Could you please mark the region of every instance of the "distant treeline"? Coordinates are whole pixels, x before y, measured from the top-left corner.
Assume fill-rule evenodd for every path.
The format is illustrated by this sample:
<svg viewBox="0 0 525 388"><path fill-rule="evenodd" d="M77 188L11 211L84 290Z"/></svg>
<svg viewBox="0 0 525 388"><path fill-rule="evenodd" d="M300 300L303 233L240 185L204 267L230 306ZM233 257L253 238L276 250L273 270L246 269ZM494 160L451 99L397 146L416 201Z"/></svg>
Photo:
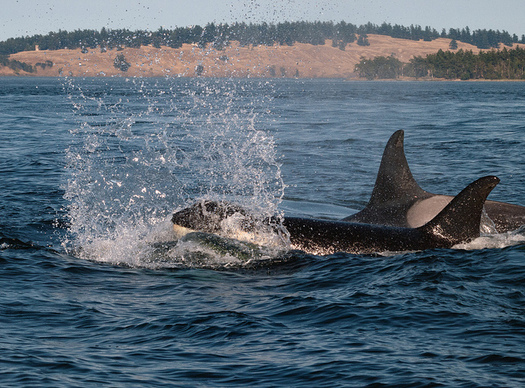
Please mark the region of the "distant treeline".
<svg viewBox="0 0 525 388"><path fill-rule="evenodd" d="M517 35L510 35L507 31L479 30L471 32L469 28L444 30L439 32L432 28L415 25L407 27L385 23L378 25L370 23L359 26L342 21L338 23L328 22L286 22L275 24L263 23L259 24L245 23L221 24L210 23L203 27L196 26L167 29L161 28L156 31L118 29L84 30L50 32L46 35L37 35L7 39L0 43L0 55L8 55L23 51L33 51L37 46L42 50L77 49L93 49L98 48L102 50L127 47L139 47L151 44L156 47L165 46L179 48L185 43L198 45L204 47L209 44L220 50L231 41L238 41L242 45L292 45L297 42L323 46L326 40L333 40L333 46L344 50L347 44L356 42L361 45L368 45L366 34L378 34L405 39L430 41L441 37L472 44L482 49L497 48L499 44L525 43L525 34L519 39Z"/></svg>
<svg viewBox="0 0 525 388"><path fill-rule="evenodd" d="M525 79L525 50L518 47L514 49L492 50L475 54L469 50L460 50L456 52L438 50L437 54L431 54L424 57L411 58L410 63L403 63L392 56L388 57L378 57L371 59L362 58L356 66L356 70L361 77L369 79L396 79L401 77L459 79L463 80L478 79L496 80L509 79Z"/></svg>

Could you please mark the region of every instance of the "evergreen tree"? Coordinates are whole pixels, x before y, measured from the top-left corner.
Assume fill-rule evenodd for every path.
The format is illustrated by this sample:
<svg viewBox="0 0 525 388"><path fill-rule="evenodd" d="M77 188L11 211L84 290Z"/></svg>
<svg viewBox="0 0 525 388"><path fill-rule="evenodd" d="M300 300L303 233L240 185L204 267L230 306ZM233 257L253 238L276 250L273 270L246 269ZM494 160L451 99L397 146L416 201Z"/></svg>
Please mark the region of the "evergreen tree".
<svg viewBox="0 0 525 388"><path fill-rule="evenodd" d="M355 69L359 74L360 77L370 80L377 79L396 79L402 75L403 65L401 61L392 56L387 57L377 57L373 59L367 59L362 57L359 63L356 65Z"/></svg>
<svg viewBox="0 0 525 388"><path fill-rule="evenodd" d="M111 30L104 28L100 30L83 30L50 32L46 35L38 35L7 39L0 43L0 55L8 55L23 51L33 51L37 45L43 50L74 49L78 48L108 50L126 47L140 47L144 45L152 45L159 47L166 45L177 49L184 44L197 44L202 47L212 44L218 50L228 45L231 40L238 41L242 46L253 45L272 45L277 43L283 45L292 45L297 42L321 45L327 40L332 40L334 46L342 49L356 40L356 33L359 37L358 41L359 45L368 45L367 34L383 34L396 38L417 40L422 39L428 41L441 37L472 44L484 49L498 48L501 43L508 46L517 43L525 44L525 34L520 41L516 35L512 35L505 31L483 30L472 31L468 28L444 30L440 33L428 26L423 28L417 24L408 27L386 23L379 25L369 23L359 26L342 21L336 24L332 22L308 22L303 21L274 24L235 23L230 25L210 23L204 27L196 26L166 30L161 28L154 32L141 30L133 31L122 29Z"/></svg>
<svg viewBox="0 0 525 388"><path fill-rule="evenodd" d="M369 46L370 44L368 40L368 36L365 34L361 34L358 39L357 42L358 45L361 46Z"/></svg>
<svg viewBox="0 0 525 388"><path fill-rule="evenodd" d="M114 67L124 72L125 72L132 66L126 60L124 54L118 54L114 60Z"/></svg>

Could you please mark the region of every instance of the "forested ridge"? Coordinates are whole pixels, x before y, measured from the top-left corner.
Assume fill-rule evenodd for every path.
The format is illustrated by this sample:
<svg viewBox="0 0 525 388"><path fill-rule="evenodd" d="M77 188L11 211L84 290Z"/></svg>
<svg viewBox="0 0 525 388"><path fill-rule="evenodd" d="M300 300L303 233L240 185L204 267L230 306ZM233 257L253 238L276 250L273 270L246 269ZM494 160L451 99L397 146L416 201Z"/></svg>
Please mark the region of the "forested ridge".
<svg viewBox="0 0 525 388"><path fill-rule="evenodd" d="M123 50L129 48L139 48L143 46L180 48L185 44L192 44L199 47L224 50L234 42L245 48L260 46L293 46L296 42L319 46L325 45L327 40L336 49L352 51L348 45L369 46L368 35L377 35L428 42L438 38L451 39L448 51L440 50L429 55L412 57L408 63L401 62L395 55L368 58L362 57L355 67L355 71L360 77L368 79L396 79L401 77L459 79L525 79L525 50L515 44L525 44L525 35L520 38L505 31L483 30L472 31L468 28L437 31L429 27L392 25L385 23L380 25L368 24L359 26L344 22L285 22L276 24L257 24L235 23L230 25L209 23L204 27L197 26L153 31L119 29L83 30L50 32L46 35L37 35L9 39L0 43L0 66L9 67L17 74L21 72L36 74L41 69L52 68L55 64L45 57L27 64L11 54L38 50L81 49L84 54L98 49L102 53L112 50ZM121 52L114 59L113 66L125 73L132 66ZM470 50L458 49L458 41L470 44L486 50L475 53ZM268 66L270 76L277 76L275 67L271 62ZM280 73L283 77L286 72L281 69ZM354 71L354 60L350 72ZM220 57L229 60L226 55ZM297 69L292 74L299 74Z"/></svg>
<svg viewBox="0 0 525 388"><path fill-rule="evenodd" d="M396 79L402 77L429 78L456 79L466 80L477 79L495 80L514 79L525 79L525 50L519 47L515 49L490 50L476 54L469 50L447 51L440 50L435 54L430 54L425 57L416 57L410 60L410 63L403 63L394 57L378 57L371 59L362 58L356 66L356 70L361 77L371 80L376 79Z"/></svg>
<svg viewBox="0 0 525 388"><path fill-rule="evenodd" d="M258 24L248 23L218 24L210 23L203 27L199 26L181 27L170 29L160 28L156 31L119 29L83 30L50 32L45 35L39 35L11 38L0 43L0 55L9 55L24 51L31 51L37 48L44 50L75 49L108 49L152 45L156 47L166 46L179 49L183 44L196 44L205 48L209 43L219 50L231 41L238 41L242 45L292 45L297 42L323 46L326 40L331 40L333 45L343 50L347 44L356 42L361 45L368 45L366 34L386 35L395 38L430 41L439 38L447 38L475 45L481 49L497 48L500 43L509 46L515 43L525 43L525 34L519 37L506 31L492 30L479 30L471 31L468 27L438 31L430 27L415 25L408 27L386 23L379 25L369 23L359 26L342 21L338 23L330 22L286 22L274 24L262 23Z"/></svg>

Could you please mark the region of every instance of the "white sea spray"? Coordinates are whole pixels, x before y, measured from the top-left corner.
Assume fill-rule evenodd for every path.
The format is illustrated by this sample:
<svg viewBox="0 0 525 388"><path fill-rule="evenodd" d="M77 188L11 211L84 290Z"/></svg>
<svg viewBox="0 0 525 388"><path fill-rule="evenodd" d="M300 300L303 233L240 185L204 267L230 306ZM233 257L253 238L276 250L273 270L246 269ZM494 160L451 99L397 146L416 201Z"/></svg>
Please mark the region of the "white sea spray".
<svg viewBox="0 0 525 388"><path fill-rule="evenodd" d="M264 117L270 113L266 107L268 100L268 83L261 81L206 80L192 79L188 80L166 79L161 83L150 80L130 79L108 85L103 80L81 81L69 79L64 84L73 106L78 123L71 131L74 141L67 151L67 166L69 178L65 188L65 197L68 201L69 237L64 242L64 246L86 259L135 266L150 266L167 265L151 259L159 249L157 244L175 239L169 219L172 212L202 198L233 201L263 217L277 215L284 188L273 135L263 127ZM210 255L210 260L218 260L220 265L229 258ZM254 92L256 88L266 92Z"/></svg>

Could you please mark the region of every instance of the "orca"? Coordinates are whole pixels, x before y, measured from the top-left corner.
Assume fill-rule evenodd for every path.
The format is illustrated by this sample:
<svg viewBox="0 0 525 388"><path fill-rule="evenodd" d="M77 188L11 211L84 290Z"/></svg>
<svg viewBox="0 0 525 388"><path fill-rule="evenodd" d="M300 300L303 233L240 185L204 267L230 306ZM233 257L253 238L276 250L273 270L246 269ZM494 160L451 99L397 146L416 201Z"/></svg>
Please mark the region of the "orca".
<svg viewBox="0 0 525 388"><path fill-rule="evenodd" d="M342 221L415 228L423 225L434 217L452 200L452 196L434 194L422 189L413 177L404 152L404 130L398 130L390 138L385 148L380 165L375 184L369 201L365 208L357 213L342 219ZM498 233L502 233L515 230L525 224L525 207L508 203L486 200L484 207L485 212L490 222Z"/></svg>
<svg viewBox="0 0 525 388"><path fill-rule="evenodd" d="M417 228L399 227L349 222L294 217L272 218L263 219L263 223L277 231L282 227L289 239L292 248L316 255L325 255L341 252L356 254L366 254L388 252L417 251L435 248L450 248L456 244L468 242L480 236L480 223L483 206L488 195L499 182L499 178L491 175L479 179L466 187L438 214L426 224ZM256 217L238 205L220 201L200 201L187 208L174 213L172 217L173 227L179 238L189 233L198 232L217 234L224 237L232 238L227 225L231 225L231 219L235 220L242 232L248 234L258 226Z"/></svg>

